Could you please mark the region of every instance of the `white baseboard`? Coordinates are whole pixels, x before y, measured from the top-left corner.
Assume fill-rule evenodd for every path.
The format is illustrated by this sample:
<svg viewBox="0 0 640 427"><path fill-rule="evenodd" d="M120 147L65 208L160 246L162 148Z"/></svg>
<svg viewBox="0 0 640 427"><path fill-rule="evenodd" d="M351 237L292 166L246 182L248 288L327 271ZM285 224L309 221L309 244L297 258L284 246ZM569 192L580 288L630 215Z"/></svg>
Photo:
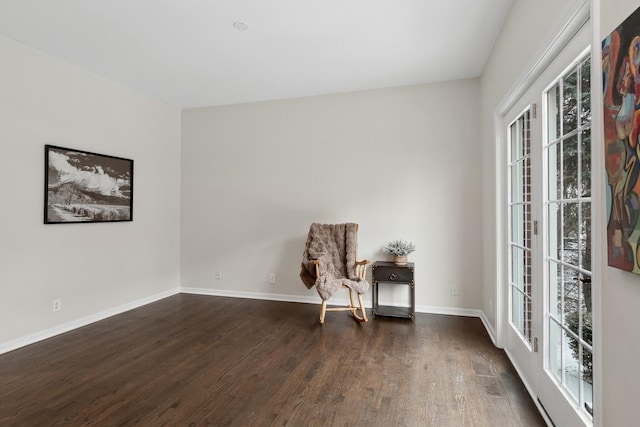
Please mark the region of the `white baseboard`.
<svg viewBox="0 0 640 427"><path fill-rule="evenodd" d="M468 317L480 317L481 312L480 310L452 307L428 306L416 306L415 310L417 313L432 314L437 314L457 316Z"/></svg>
<svg viewBox="0 0 640 427"><path fill-rule="evenodd" d="M206 288L187 288L183 287L180 292L191 294L217 296L253 299L288 302L319 304L321 300L319 296L314 292L309 296L292 295L269 293L248 292ZM416 306L416 313L437 314L482 318L486 328L488 323L485 319L484 313L480 310L450 307L422 306ZM345 305L349 304L348 298L332 298L329 305ZM372 308L370 298L365 298L364 304L366 308Z"/></svg>
<svg viewBox="0 0 640 427"><path fill-rule="evenodd" d="M235 291L218 289L202 288L182 287L180 291L183 293L199 295L217 296L239 298L264 300L275 301L288 302L320 304L320 299L318 295L314 293L313 296L305 296L281 294L266 293L239 291ZM337 299L335 303L342 303L341 299Z"/></svg>
<svg viewBox="0 0 640 427"><path fill-rule="evenodd" d="M79 319L23 337L4 343L0 343L0 354L14 350L90 324L107 318L154 302L179 293L252 299L313 304L320 304L320 297L314 293L309 296L225 290L219 289L183 287L173 289L128 303ZM452 307L416 306L416 313L449 315L471 317L476 317L481 319L495 346L495 333L484 313L480 310ZM350 301L346 298L333 298L330 305L347 305ZM372 305L370 299L365 299L365 308L371 308Z"/></svg>
<svg viewBox="0 0 640 427"><path fill-rule="evenodd" d="M2 354L55 336L90 324L107 318L148 304L168 297L180 293L179 287L147 297L129 302L113 308L75 320L32 334L4 343L0 343L0 354Z"/></svg>
<svg viewBox="0 0 640 427"><path fill-rule="evenodd" d="M482 321L484 325L486 330L490 337L494 345L494 346L499 348L497 344L497 336L495 330L488 319L484 311L480 311L480 318Z"/></svg>

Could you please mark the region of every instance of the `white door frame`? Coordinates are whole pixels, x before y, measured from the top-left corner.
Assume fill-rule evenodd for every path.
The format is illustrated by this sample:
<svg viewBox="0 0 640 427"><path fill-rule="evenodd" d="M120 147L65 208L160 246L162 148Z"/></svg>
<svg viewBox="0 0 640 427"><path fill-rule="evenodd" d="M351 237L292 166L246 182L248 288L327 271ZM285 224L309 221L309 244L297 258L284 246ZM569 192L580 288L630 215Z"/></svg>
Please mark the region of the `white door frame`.
<svg viewBox="0 0 640 427"><path fill-rule="evenodd" d="M543 51L529 69L516 83L507 96L494 112L494 159L496 167L496 196L494 209L495 217L496 241L495 239L496 263L495 267L497 274L495 299L496 303L496 345L501 348L505 346L506 330L509 326L508 306L507 299L508 290L507 263L508 257L505 242L508 235L506 211L506 205L507 183L506 170L503 166L506 162L506 140L504 130L508 124L507 114L533 84L580 29L590 19L590 0L573 0L560 20L560 24L556 29ZM543 417L549 422L532 386L529 379L523 376L517 365L513 364ZM598 144L599 139L593 138L591 143ZM599 395L594 386L594 399ZM595 174L601 168L592 168ZM593 49L591 55L600 51ZM594 222L598 221L598 217L593 217ZM601 405L600 398L595 403ZM592 63L596 62L597 58L593 58ZM597 186L597 181L592 184ZM596 100L601 98L594 96ZM594 311L598 308L594 305ZM596 417L593 424L596 425ZM595 132L600 128L596 127Z"/></svg>

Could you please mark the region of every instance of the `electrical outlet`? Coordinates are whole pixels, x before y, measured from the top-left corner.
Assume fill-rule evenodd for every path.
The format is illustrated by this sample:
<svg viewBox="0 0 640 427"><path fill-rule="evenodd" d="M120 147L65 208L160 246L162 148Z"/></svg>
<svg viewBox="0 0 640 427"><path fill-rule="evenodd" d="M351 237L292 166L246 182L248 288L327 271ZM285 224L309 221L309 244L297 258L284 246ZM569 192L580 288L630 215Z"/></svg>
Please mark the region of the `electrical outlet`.
<svg viewBox="0 0 640 427"><path fill-rule="evenodd" d="M459 294L458 291L458 287L454 285L455 286L451 286L451 295L456 296Z"/></svg>
<svg viewBox="0 0 640 427"><path fill-rule="evenodd" d="M271 284L275 284L276 282L276 278L275 273L270 273L269 276L269 283Z"/></svg>
<svg viewBox="0 0 640 427"><path fill-rule="evenodd" d="M59 299L55 299L57 300L53 300L53 311L56 312L61 310L61 300Z"/></svg>
<svg viewBox="0 0 640 427"><path fill-rule="evenodd" d="M222 280L222 275L221 271L217 271L216 270L215 275L216 280Z"/></svg>

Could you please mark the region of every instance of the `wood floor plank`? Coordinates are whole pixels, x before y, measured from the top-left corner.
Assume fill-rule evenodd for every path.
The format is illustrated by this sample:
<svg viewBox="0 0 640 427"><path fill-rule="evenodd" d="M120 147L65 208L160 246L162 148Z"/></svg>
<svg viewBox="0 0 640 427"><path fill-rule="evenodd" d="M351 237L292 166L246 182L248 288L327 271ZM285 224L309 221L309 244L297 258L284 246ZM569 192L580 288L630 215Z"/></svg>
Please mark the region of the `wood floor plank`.
<svg viewBox="0 0 640 427"><path fill-rule="evenodd" d="M318 323L319 306L314 305L180 294L0 356L0 426L50 425L81 426L89 425L198 426L356 426L541 426L545 424L504 353L493 346L479 318L417 314L415 320L376 318L360 325L346 313L329 312L324 325Z"/></svg>

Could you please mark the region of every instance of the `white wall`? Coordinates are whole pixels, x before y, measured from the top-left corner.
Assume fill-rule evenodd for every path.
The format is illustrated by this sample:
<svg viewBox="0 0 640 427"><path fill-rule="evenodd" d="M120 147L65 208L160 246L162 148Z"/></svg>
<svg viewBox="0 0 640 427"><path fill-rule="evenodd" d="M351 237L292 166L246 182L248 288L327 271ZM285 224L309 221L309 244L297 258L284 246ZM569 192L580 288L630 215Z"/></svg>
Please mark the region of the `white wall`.
<svg viewBox="0 0 640 427"><path fill-rule="evenodd" d="M639 416L638 399L638 388L640 384L640 369L637 358L640 354L640 321L638 315L640 304L640 276L625 272L614 268L606 267L607 259L605 250L601 295L602 325L602 373L604 405L603 410L603 426L630 425L631 420L637 422ZM602 40L631 14L639 5L636 0L599 0L600 14L600 33L596 40ZM597 57L601 57L600 46L595 46ZM605 176L604 165L599 170L600 176ZM603 146L603 138L600 132L598 141ZM601 243L605 248L606 238ZM598 102L602 102L601 96Z"/></svg>
<svg viewBox="0 0 640 427"><path fill-rule="evenodd" d="M380 250L387 241L399 238L414 241L418 250L409 256L416 264L416 298L418 306L477 309L481 300L481 188L479 130L479 80L465 80L446 83L238 105L187 110L183 112L182 145L182 283L183 287L317 299L315 290L308 291L298 277L307 232L311 222L360 222L359 257L374 260L390 259ZM459 285L460 296L451 296L450 285ZM276 272L277 284L268 284L268 273ZM215 280L215 270L221 271L223 280Z"/></svg>
<svg viewBox="0 0 640 427"><path fill-rule="evenodd" d="M178 110L137 94L123 87L4 38L0 38L0 146L2 150L0 173L2 209L0 216L0 349L10 347L18 340L141 299L179 288L179 222L180 114ZM52 144L134 159L134 222L121 223L43 225L44 172L44 144ZM62 310L54 313L51 306L54 299L62 299Z"/></svg>
<svg viewBox="0 0 640 427"><path fill-rule="evenodd" d="M535 1L515 1L481 76L481 135L483 213L482 236L482 246L484 274L482 280L483 286L482 307L492 326L496 329L496 286L497 282L496 259L496 171L498 167L495 160L493 114L513 90L517 82L534 64L551 41L551 34L558 24L558 20L569 4L571 0L537 0Z"/></svg>

